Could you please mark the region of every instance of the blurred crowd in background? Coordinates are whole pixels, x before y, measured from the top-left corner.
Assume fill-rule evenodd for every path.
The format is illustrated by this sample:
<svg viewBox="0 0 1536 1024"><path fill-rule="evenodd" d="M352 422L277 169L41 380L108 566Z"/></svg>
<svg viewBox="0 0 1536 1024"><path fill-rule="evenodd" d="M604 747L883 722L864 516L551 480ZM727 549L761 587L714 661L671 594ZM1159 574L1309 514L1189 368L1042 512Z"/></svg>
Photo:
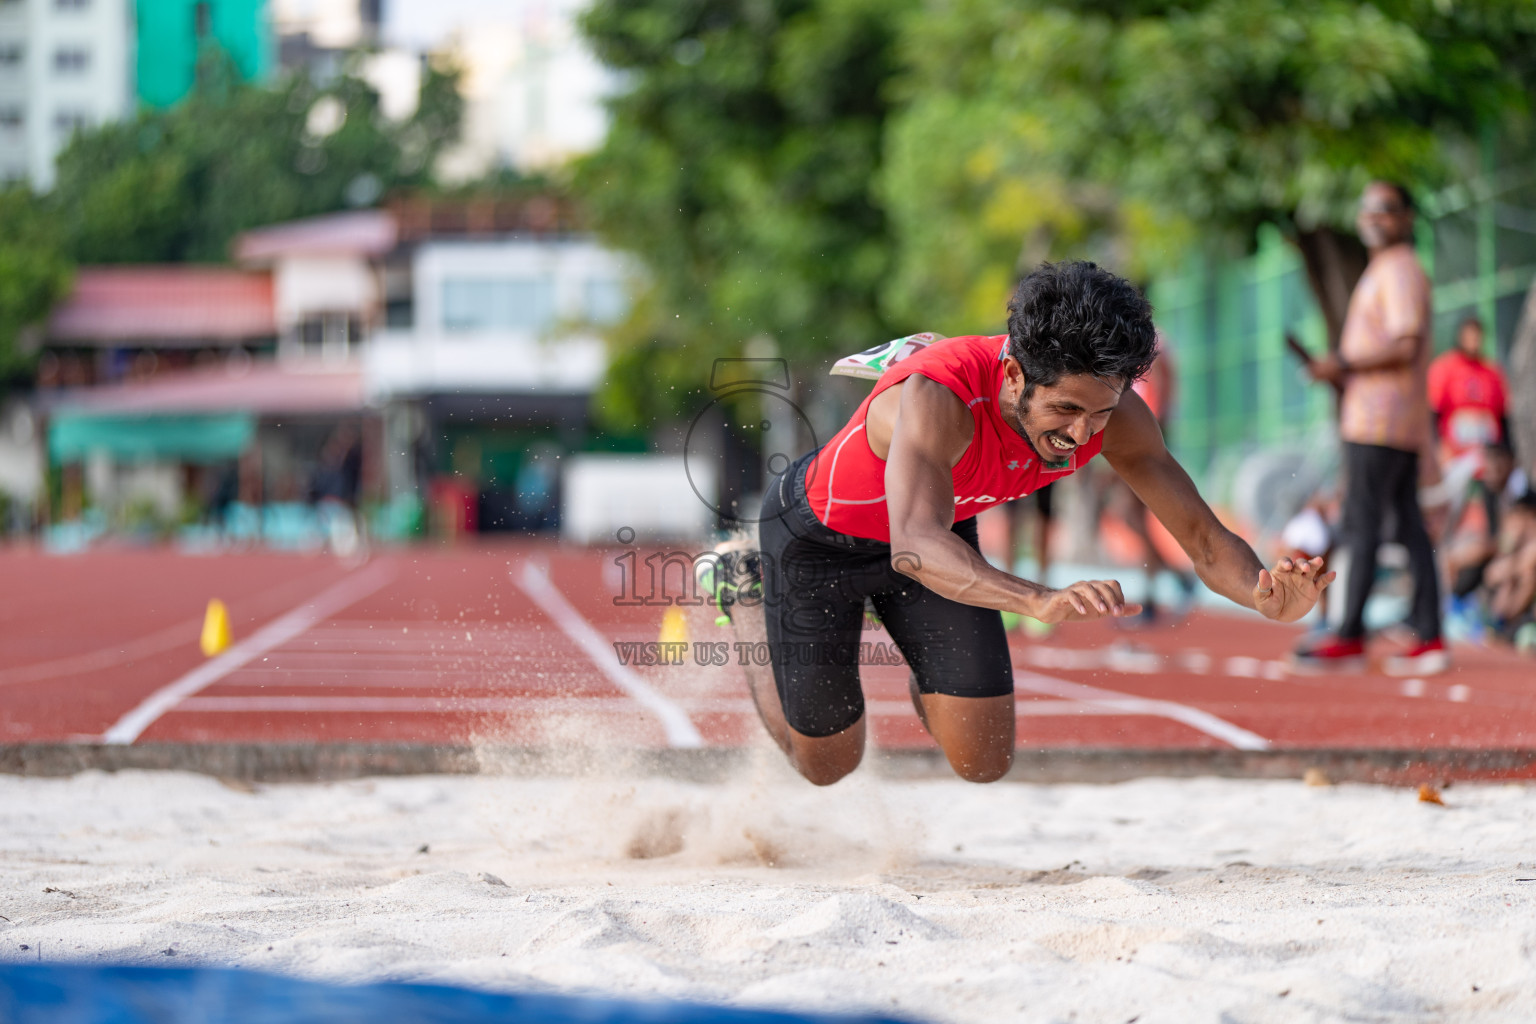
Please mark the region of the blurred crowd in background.
<svg viewBox="0 0 1536 1024"><path fill-rule="evenodd" d="M1337 358L1369 252L1356 233L1357 204L1371 181L1403 182L1418 214L1406 242L1425 275L1424 358L1439 357L1421 392L1440 430L1418 462L1447 635L1535 645L1536 509L1528 493L1536 452L1536 148L1536 9L1521 0L1346 2L1313 9L1250 0L1077 4L884 0L512 0L0 0L0 533L64 553L109 543L157 543L205 553L253 546L355 553L372 544L506 532L602 543L627 525L643 536L701 537L752 503L774 452L803 451L831 433L864 394L860 383L825 376L836 357L911 332L999 333L1011 284L1043 259L1091 257L1147 287L1166 351L1146 389L1173 450L1225 517L1267 553L1336 554L1346 518L1338 398L1294 361ZM1177 548L1102 466L1085 482L1020 504L994 548L1016 568L1048 577L1052 561L1143 566L1151 621L1195 596ZM1383 521L1379 596L1365 618L1408 617L1402 539ZM785 360L792 373L750 387L721 388L711 369L719 359ZM1493 424L1465 412L1471 390Z"/></svg>

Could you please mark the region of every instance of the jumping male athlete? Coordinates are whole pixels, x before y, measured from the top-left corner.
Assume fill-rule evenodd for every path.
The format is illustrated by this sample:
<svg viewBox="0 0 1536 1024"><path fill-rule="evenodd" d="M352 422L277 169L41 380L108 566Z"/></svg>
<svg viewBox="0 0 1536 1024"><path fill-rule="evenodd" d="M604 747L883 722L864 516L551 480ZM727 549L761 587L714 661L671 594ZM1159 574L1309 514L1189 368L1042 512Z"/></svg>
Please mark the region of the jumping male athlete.
<svg viewBox="0 0 1536 1024"><path fill-rule="evenodd" d="M762 603L773 679L751 678L754 701L770 735L804 777L819 786L834 783L858 767L865 745L864 705L856 654L867 598L910 666L913 706L957 774L976 783L997 780L1009 770L1016 741L1011 660L1000 611L1013 611L1050 624L1138 614L1114 580L1093 580L1055 590L992 568L978 552L975 515L987 507L1029 494L1101 453L1186 550L1200 578L1215 591L1276 621L1292 622L1308 612L1335 574L1322 572L1322 559L1280 561L1267 571L1249 545L1222 526L1165 446L1155 418L1129 386L1146 373L1156 354L1151 306L1131 284L1085 261L1045 264L1021 281L1010 303L1007 336L950 338L889 367L845 427L820 449L799 458L766 491L759 532Z"/></svg>

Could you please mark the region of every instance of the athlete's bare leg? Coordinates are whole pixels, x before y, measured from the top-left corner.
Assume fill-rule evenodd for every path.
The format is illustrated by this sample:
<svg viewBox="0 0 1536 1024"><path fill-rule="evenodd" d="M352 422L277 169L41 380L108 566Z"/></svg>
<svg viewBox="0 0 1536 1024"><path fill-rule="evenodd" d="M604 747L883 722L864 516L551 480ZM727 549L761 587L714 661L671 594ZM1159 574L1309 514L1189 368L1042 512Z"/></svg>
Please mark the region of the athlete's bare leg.
<svg viewBox="0 0 1536 1024"><path fill-rule="evenodd" d="M982 783L995 781L1003 777L1012 766L1016 737L1014 696L1010 695L994 697L961 697L939 694L921 694L922 720L958 776L968 781Z"/></svg>
<svg viewBox="0 0 1536 1024"><path fill-rule="evenodd" d="M770 669L755 667L749 670L748 684L759 716L769 735L785 754L794 768L809 781L818 786L831 785L855 770L861 762L866 742L866 718L862 715L850 728L826 737L812 737L801 734L786 723L780 698Z"/></svg>
<svg viewBox="0 0 1536 1024"><path fill-rule="evenodd" d="M909 690L916 711L925 728L940 746L953 770L964 780L982 783L1001 779L1011 768L1016 737L1014 696L971 698L919 693L915 677L909 674ZM828 737L807 737L788 725L770 672L763 668L749 674L749 685L758 714L769 734L801 775L816 785L831 785L855 770L861 762L866 743L866 716L861 716L851 727Z"/></svg>
<svg viewBox="0 0 1536 1024"><path fill-rule="evenodd" d="M1012 695L988 698L972 698L920 693L915 673L909 673L909 692L914 707L925 728L940 746L951 766L961 778L976 782L994 781L1006 774L1012 764L1016 735L1014 699Z"/></svg>
<svg viewBox="0 0 1536 1024"><path fill-rule="evenodd" d="M866 729L863 715L847 729L828 737L809 737L797 732L787 723L771 667L746 664L745 669L749 691L760 720L769 736L799 773L814 784L823 786L835 783L856 769L861 761L865 745ZM766 628L762 600L743 599L732 608L731 627L738 640L753 644L766 643ZM716 550L748 549L756 543L737 541Z"/></svg>
<svg viewBox="0 0 1536 1024"><path fill-rule="evenodd" d="M749 690L760 720L772 740L787 756L792 754L790 735L791 730L784 716L781 703L770 667L748 666L746 671Z"/></svg>
<svg viewBox="0 0 1536 1024"><path fill-rule="evenodd" d="M916 714L944 752L955 773L967 781L988 782L1001 778L1011 767L1015 742L1014 697L969 698L919 693L914 675L909 675L909 689ZM799 733L788 724L770 667L745 665L749 691L764 729L797 771L811 783L822 786L833 784L854 771L861 762L867 739L867 716L861 716L851 727L827 737L812 737ZM755 643L767 638L761 601L747 599L733 606L731 624L738 640Z"/></svg>
<svg viewBox="0 0 1536 1024"><path fill-rule="evenodd" d="M932 736L932 730L929 726L925 709L915 673L909 670L909 695L914 708L926 731Z"/></svg>

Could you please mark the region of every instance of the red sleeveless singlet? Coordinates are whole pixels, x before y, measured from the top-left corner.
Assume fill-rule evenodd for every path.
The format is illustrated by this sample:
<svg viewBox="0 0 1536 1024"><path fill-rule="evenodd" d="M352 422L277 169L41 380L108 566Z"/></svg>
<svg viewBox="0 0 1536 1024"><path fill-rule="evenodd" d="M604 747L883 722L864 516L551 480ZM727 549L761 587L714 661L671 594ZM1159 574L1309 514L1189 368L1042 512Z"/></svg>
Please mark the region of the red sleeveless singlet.
<svg viewBox="0 0 1536 1024"><path fill-rule="evenodd" d="M955 521L974 516L992 505L1022 497L1075 471L1103 448L1102 431L1073 452L1065 464L1042 464L1023 438L1004 422L995 406L1002 386L1007 335L958 337L940 341L894 365L879 380L847 424L813 457L806 470L807 501L823 525L847 535L890 542L890 530L884 480L886 462L872 452L865 436L865 421L871 401L881 392L917 373L952 390L969 408L975 420L974 437L951 475L956 498Z"/></svg>

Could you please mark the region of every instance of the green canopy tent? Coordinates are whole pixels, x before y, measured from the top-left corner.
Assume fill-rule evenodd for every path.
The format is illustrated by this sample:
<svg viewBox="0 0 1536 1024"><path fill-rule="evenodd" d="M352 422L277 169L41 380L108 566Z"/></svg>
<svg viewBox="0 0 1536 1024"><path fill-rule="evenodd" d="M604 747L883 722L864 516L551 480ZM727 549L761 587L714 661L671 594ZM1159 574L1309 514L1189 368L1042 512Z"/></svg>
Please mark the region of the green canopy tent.
<svg viewBox="0 0 1536 1024"><path fill-rule="evenodd" d="M249 413L125 415L121 414L96 414L77 411L56 413L49 425L49 456L55 465L82 461L93 452L101 452L120 462L171 461L206 463L238 457L255 440L256 418Z"/></svg>

